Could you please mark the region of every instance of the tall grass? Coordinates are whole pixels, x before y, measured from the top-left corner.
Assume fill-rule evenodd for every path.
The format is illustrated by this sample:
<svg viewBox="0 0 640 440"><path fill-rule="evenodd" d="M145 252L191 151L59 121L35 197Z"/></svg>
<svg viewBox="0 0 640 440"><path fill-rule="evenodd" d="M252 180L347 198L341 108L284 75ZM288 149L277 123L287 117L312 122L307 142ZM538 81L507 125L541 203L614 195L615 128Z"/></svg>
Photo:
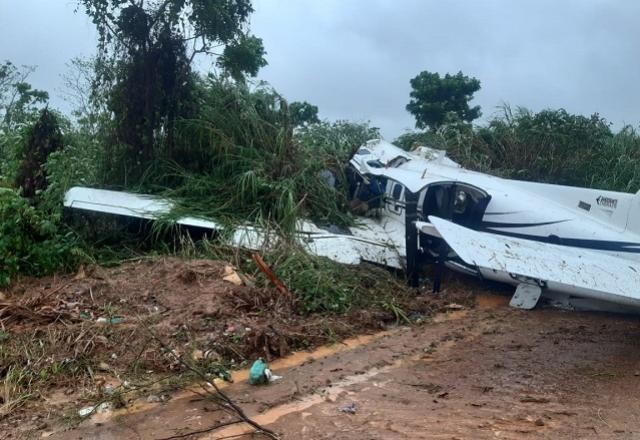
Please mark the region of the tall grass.
<svg viewBox="0 0 640 440"><path fill-rule="evenodd" d="M152 171L141 184L144 189L160 192L176 201L177 205L174 215L185 214L207 217L225 223L257 222L274 224L286 234L294 230L297 221L303 217L325 224L349 224L351 220L347 210L345 164L352 150L368 139L368 135L378 132L364 124L342 122L307 127L294 134L287 102L273 90L263 85L253 90L245 85L209 78L199 83L199 113L197 118L182 121L178 136L178 144L174 151L165 151L161 169ZM335 176L336 185L331 185L326 176L328 170Z"/></svg>
<svg viewBox="0 0 640 440"><path fill-rule="evenodd" d="M505 105L499 114L483 126L472 127L468 124L456 124L444 127L435 133L407 133L397 140L406 147L416 141L439 148L446 148L451 157L465 167L510 178L629 192L640 190L640 137L634 127L626 126L614 133L609 123L597 114L588 117L570 114L564 110L545 110L535 113L522 108L512 109Z"/></svg>

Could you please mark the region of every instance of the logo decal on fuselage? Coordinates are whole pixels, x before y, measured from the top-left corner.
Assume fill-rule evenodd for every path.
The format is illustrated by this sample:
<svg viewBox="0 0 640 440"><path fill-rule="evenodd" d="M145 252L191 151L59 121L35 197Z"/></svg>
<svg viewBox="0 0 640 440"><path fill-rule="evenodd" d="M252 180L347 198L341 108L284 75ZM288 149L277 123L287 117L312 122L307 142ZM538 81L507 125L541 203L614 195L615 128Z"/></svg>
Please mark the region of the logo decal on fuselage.
<svg viewBox="0 0 640 440"><path fill-rule="evenodd" d="M599 196L596 200L598 205L601 206L608 208L616 209L618 200L616 199L611 198L602 196Z"/></svg>

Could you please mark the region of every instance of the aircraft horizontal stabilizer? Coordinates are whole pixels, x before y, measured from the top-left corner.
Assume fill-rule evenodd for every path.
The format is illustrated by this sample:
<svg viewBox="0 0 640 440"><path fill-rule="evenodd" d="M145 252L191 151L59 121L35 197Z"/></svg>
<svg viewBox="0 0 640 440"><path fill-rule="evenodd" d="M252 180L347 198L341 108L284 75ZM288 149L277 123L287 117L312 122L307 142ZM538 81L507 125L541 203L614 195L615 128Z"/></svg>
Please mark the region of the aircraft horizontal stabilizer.
<svg viewBox="0 0 640 440"><path fill-rule="evenodd" d="M540 283L541 286L552 291L560 291L598 300L611 301L636 307L640 305L640 266L635 262L609 255L588 250L474 231L434 216L428 218L440 235L460 258L466 263L477 267L482 271L500 272L516 281L527 280Z"/></svg>

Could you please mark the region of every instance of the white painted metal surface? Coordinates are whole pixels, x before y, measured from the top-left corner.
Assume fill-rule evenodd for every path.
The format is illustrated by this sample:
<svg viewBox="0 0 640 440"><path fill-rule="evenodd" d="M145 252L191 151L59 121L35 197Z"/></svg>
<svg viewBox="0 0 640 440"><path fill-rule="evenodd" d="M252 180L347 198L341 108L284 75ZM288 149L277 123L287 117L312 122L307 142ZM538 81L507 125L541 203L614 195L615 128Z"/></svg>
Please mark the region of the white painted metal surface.
<svg viewBox="0 0 640 440"><path fill-rule="evenodd" d="M467 263L488 270L482 271L485 276L501 281L511 279L511 283L515 285L520 284L523 278L540 281L546 285L548 289L565 292L584 297L620 303L627 305L640 306L640 265L620 258L573 248L495 235L488 233L474 231L432 216L430 221L459 257Z"/></svg>
<svg viewBox="0 0 640 440"><path fill-rule="evenodd" d="M299 244L312 254L329 258L340 263L355 265L365 261L374 262L399 269L403 266L404 243L396 244L381 225L371 219L364 218L347 234L337 234L328 232L310 222L300 221L297 237ZM168 200L152 196L116 191L79 187L73 187L65 195L64 206L73 209L150 220L167 219L174 205ZM255 250L264 249L276 243L278 238L275 234L258 227L248 225L235 228L230 236L229 242L235 246ZM211 220L192 217L180 217L174 221L183 226L203 228L218 231L222 230L222 226Z"/></svg>

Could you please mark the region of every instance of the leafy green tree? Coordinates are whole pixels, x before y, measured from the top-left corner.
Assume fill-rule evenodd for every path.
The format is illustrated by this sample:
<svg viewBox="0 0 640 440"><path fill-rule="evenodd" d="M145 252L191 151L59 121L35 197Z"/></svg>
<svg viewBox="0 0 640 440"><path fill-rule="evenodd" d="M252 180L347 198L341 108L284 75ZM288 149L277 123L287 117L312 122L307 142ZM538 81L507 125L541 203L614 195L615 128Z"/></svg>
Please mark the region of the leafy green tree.
<svg viewBox="0 0 640 440"><path fill-rule="evenodd" d="M31 88L33 87L27 81L30 74L34 71L33 67L24 66L20 68L16 66L10 61L6 61L0 65L0 120L4 125L9 127L15 124L25 122L37 112L39 106L47 102L49 97L48 92Z"/></svg>
<svg viewBox="0 0 640 440"><path fill-rule="evenodd" d="M247 32L248 19L253 10L251 0L78 0L95 24L98 32L98 67L95 90L108 90L107 106L114 115L115 137L111 143L126 146L129 150L129 168L137 165L139 175L153 158L158 146L169 150L174 146L178 120L195 115L197 103L194 94L194 75L190 66L197 54L213 54L218 56L217 63L225 75L241 80L247 75L255 76L260 68L266 65L264 48L260 39Z"/></svg>
<svg viewBox="0 0 640 440"><path fill-rule="evenodd" d="M481 116L480 106L470 107L469 103L473 98L473 94L480 89L480 81L475 78L466 76L460 71L456 75L446 74L442 79L438 73L423 71L410 81L412 89L410 95L411 99L406 108L416 119L416 127L422 129L428 128L434 130L445 124L455 122L470 122Z"/></svg>
<svg viewBox="0 0 640 440"><path fill-rule="evenodd" d="M295 127L302 126L308 124L319 123L320 121L318 117L318 107L309 103L305 101L303 102L291 102L289 106L289 110L291 117L292 125Z"/></svg>

